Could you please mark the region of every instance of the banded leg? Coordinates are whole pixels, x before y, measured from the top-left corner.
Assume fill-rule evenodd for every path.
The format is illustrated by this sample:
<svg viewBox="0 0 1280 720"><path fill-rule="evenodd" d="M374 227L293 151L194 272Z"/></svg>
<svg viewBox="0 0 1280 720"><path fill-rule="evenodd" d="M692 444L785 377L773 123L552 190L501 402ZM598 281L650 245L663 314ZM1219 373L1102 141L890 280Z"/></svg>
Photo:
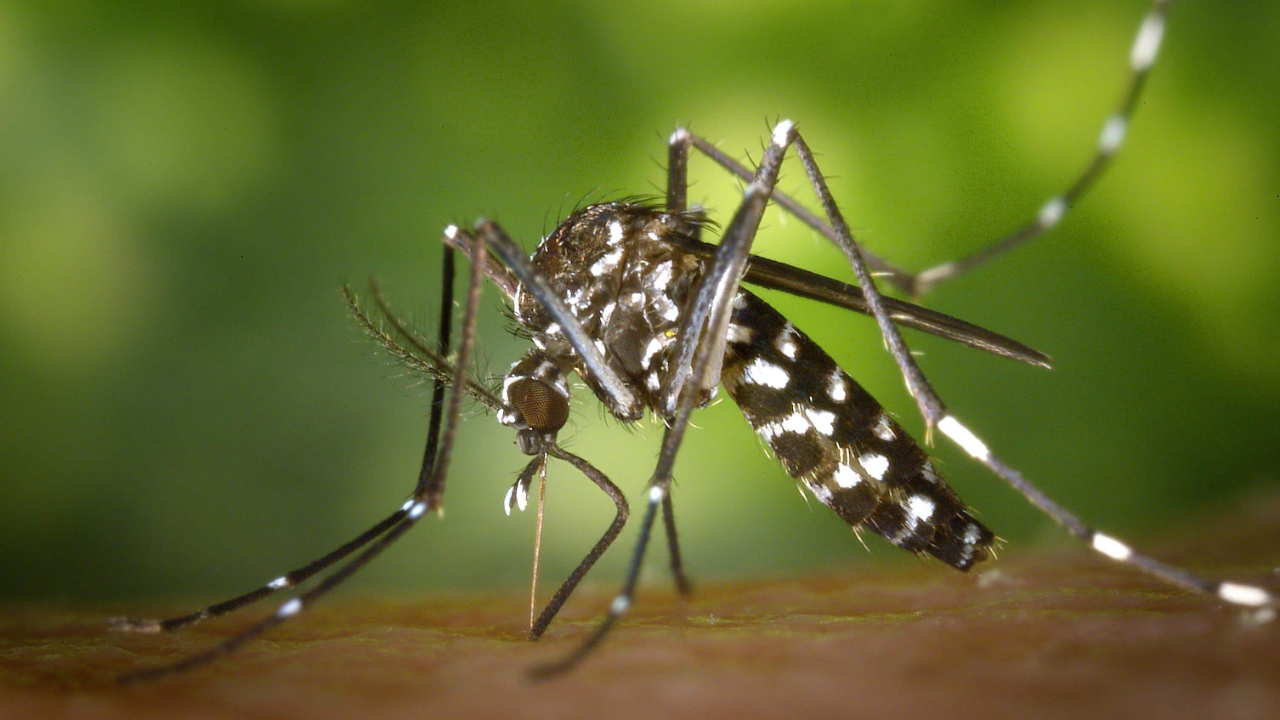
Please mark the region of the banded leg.
<svg viewBox="0 0 1280 720"><path fill-rule="evenodd" d="M861 252L866 263L897 288L916 297L923 295L944 282L958 276L1050 231L1060 223L1069 209L1095 185L1122 145L1142 91L1157 57L1163 38L1168 9L1172 0L1154 0L1139 26L1129 56L1129 77L1125 88L1114 110L1103 123L1092 158L1065 190L1046 201L1033 218L1006 236L961 259L944 263L915 273L898 267L863 248ZM746 181L752 180L753 172L705 140L682 128L671 135L668 171L668 209L683 210L685 206L687 156L690 145L731 173ZM828 223L784 193L775 192L772 199L808 226L839 245L838 233Z"/></svg>
<svg viewBox="0 0 1280 720"><path fill-rule="evenodd" d="M775 127L774 141L765 151L759 168L744 193L744 199L724 232L719 248L692 301L682 314L670 371L664 382L664 402L673 412L663 414L673 418L665 431L657 465L649 485L648 504L641 525L640 534L622 590L613 600L607 616L579 646L558 661L535 667L531 672L535 678L547 678L572 669L596 648L616 623L630 608L657 511L668 494L675 459L695 405L718 383L732 301L745 268L750 248L769 198L776 183L780 165L793 131L789 120ZM698 342L705 329L707 341Z"/></svg>
<svg viewBox="0 0 1280 720"><path fill-rule="evenodd" d="M562 585L540 615L535 617L531 606L530 639L539 639L585 574L611 545L629 517L629 508L624 495L605 475L581 458L571 454L555 444L548 444L540 455L528 464L506 496L505 507L508 515L514 505L524 510L534 474L540 470L544 471L543 478L545 483L545 454L571 462L613 500L617 508L615 519L606 532L566 581ZM672 574L678 592L686 597L692 594L692 585L684 572L672 504L668 495L663 504L664 523L667 534ZM534 581L535 589L537 584L537 541L535 541Z"/></svg>
<svg viewBox="0 0 1280 720"><path fill-rule="evenodd" d="M508 516L515 505L524 510L534 474L545 469L547 455L571 462L613 500L618 509L615 519L602 537L547 604L542 613L531 616L530 639L539 639L584 576L611 545L625 524L629 511L624 495L605 475L581 458L569 453L553 443L548 443L526 467L508 492L504 503ZM408 329L386 302L375 285L371 284L371 291L383 315L406 341L424 357L429 366L424 369L422 360L413 355L409 355L403 346L380 334L358 309L356 313L373 337L409 365L436 376L442 367L452 369L448 362L426 348L421 338ZM495 412L503 413L505 402L472 383L466 392ZM558 428L567 416L567 403L562 412L542 406L541 411L557 417L551 424ZM678 587L683 591L689 586L678 566L678 547L674 554ZM539 365L525 358L512 367ZM523 412L527 417L531 411L523 407Z"/></svg>
<svg viewBox="0 0 1280 720"><path fill-rule="evenodd" d="M1166 582L1234 604L1250 607L1275 606L1276 598L1264 588L1230 582L1212 581L1150 557L1139 554L1120 541L1088 526L1028 481L1019 471L1005 463L991 452L986 444L949 412L920 369L888 312L857 244L832 196L808 146L798 134L794 134L794 145L811 183L839 239L838 244L853 268L876 318L885 342L898 365L910 393L916 401L928 429L936 427L968 453L1005 481L1043 512L1100 553L1111 559L1132 565Z"/></svg>
<svg viewBox="0 0 1280 720"><path fill-rule="evenodd" d="M664 522L668 543L670 562L670 569L678 592L682 595L688 597L693 594L693 586L686 574L683 567L683 562L679 546L673 507L670 495L666 494L663 499L662 509Z"/></svg>
<svg viewBox="0 0 1280 720"><path fill-rule="evenodd" d="M1048 356L1011 339L972 324L907 302L886 298L882 301L890 308L891 315L896 323L932 334L1004 357L1046 368L1052 367ZM751 255L744 281L756 285L785 292L868 315L872 314L861 289L812 272L767 258ZM686 169L689 149L693 146L716 152L704 139L694 136L686 129L680 128L671 135L667 211L674 213L686 213ZM713 258L718 247L692 238L673 236L666 239L684 250L705 259ZM796 213L802 213L825 225L822 221L794 201L787 198ZM775 200L785 197L777 192Z"/></svg>
<svg viewBox="0 0 1280 720"><path fill-rule="evenodd" d="M294 569L275 579L247 593L207 607L191 614L164 619L113 617L109 622L112 630L124 632L154 633L172 631L231 613L285 589L296 587L372 541L405 518L412 504L407 501L402 507L356 537L322 557L302 567ZM443 257L442 298L437 355L443 357L448 351L448 344L451 333L454 272L454 251L446 246ZM429 479L430 461L439 440L440 417L443 411L444 379L437 376L433 384L430 421L423 466L413 496L422 492ZM348 303L354 303L354 298L348 293Z"/></svg>
<svg viewBox="0 0 1280 720"><path fill-rule="evenodd" d="M296 586L359 549L375 539L404 519L408 511L407 507L402 507L355 538L308 565L293 570L251 591L223 602L217 603L190 614L163 619L119 617L109 619L110 630L120 632L153 633L174 631L206 620L223 616L267 597L281 590Z"/></svg>
<svg viewBox="0 0 1280 720"><path fill-rule="evenodd" d="M1120 99L1112 113L1103 122L1092 158L1066 189L1043 204L1034 217L1005 237L961 259L944 263L904 277L900 270L890 275L891 281L914 296L923 295L944 282L960 275L1052 230L1083 195L1096 184L1101 175L1110 164L1123 143L1139 99L1162 43L1170 0L1154 0L1138 28L1129 56L1129 77Z"/></svg>
<svg viewBox="0 0 1280 720"><path fill-rule="evenodd" d="M585 460L564 450L557 445L547 447L548 454L572 464L611 498L617 508L615 518L600 539L555 593L531 628L529 634L531 640L539 639L585 575L611 545L623 528L629 516L629 507L624 495L605 475Z"/></svg>
<svg viewBox="0 0 1280 720"><path fill-rule="evenodd" d="M613 413L617 417L640 416L642 408L633 391L604 361L594 343L590 342L576 317L564 307L563 302L537 270L533 269L524 253L495 222L480 220L475 230L497 254L505 267L486 262L483 267L484 274L500 288L512 303L519 309L522 294L526 289L560 325L607 397ZM546 452L574 464L620 505L615 522L557 593L531 628L530 638L539 638L583 576L613 542L627 516L625 499L606 477L580 459L552 444L545 448ZM669 501L663 506L671 557L671 568L679 593L690 594L692 586L684 572L674 520L674 513ZM460 232L446 233L446 244L472 253L474 239L469 233Z"/></svg>
<svg viewBox="0 0 1280 720"><path fill-rule="evenodd" d="M427 436L440 439L438 445L429 445L424 458L432 472L421 474L416 491L397 513L404 515L350 561L327 576L311 589L284 603L271 615L204 652L189 656L172 663L127 674L119 679L122 684L149 680L199 667L235 650L302 611L366 565L409 530L429 510L438 510L450 461L463 396L468 385L467 368L474 340L476 315L482 286L484 242L479 239L473 246L471 275L449 404L445 413L443 404L436 401L443 390L444 383L437 384L433 390L431 425ZM439 429L443 415L445 419L443 435Z"/></svg>

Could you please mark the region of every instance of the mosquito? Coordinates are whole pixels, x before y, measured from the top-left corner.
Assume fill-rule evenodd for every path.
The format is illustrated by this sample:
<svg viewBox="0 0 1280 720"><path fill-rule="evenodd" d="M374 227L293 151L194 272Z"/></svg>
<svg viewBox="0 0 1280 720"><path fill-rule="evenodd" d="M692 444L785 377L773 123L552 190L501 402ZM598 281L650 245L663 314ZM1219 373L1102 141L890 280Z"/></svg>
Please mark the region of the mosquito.
<svg viewBox="0 0 1280 720"><path fill-rule="evenodd" d="M531 624L530 638L540 637L587 572L614 541L631 515L625 495L601 471L556 442L569 417L570 376L576 374L610 413L626 424L653 413L666 427L647 491L638 539L623 584L604 619L567 655L532 670L540 678L568 671L591 653L629 609L658 515L661 511L675 583L683 593L691 588L681 562L671 491L673 466L693 412L709 404L721 385L790 475L852 527L878 533L893 545L964 571L991 557L994 535L949 487L922 447L813 340L741 283L779 289L873 316L930 433L936 429L1095 551L1179 587L1232 604L1274 613L1275 595L1262 587L1204 578L1136 551L1122 541L1088 526L1003 461L945 405L917 364L899 328L914 328L1014 360L1049 368L1049 357L1008 338L949 316L880 294L873 271L901 290L916 296L1052 229L1093 184L1123 143L1133 109L1161 44L1169 0L1155 0L1140 26L1130 53L1129 82L1115 111L1104 121L1092 161L1064 192L1048 200L1025 226L970 257L911 274L863 250L853 237L801 132L789 119L774 124L758 166L750 170L684 127L669 136L667 190L662 203L627 200L590 205L571 214L528 256L497 223L482 219L469 229L450 225L444 232L444 285L439 337L433 345L409 330L373 286L380 322L344 287L345 297L358 322L387 351L434 381L427 444L417 486L400 508L347 544L244 595L180 617L163 620L118 619L117 629L145 632L170 631L219 616L304 582L356 552L355 557L257 623L202 653L125 676L126 681L150 679L204 665L295 616L365 565L429 513L441 511L451 452L463 398L479 401L516 432L516 445L530 460L507 494L506 509L527 504L531 484L552 458L571 464L615 502L616 518ZM771 201L841 248L858 281L856 287L750 254L764 212ZM499 287L533 346L492 389L469 374L478 300L485 280ZM689 158L695 151L746 182L741 203L714 246L701 240L710 223L687 199ZM820 217L774 187L788 151L797 157L823 211ZM471 265L458 350L449 356L455 251L468 255Z"/></svg>

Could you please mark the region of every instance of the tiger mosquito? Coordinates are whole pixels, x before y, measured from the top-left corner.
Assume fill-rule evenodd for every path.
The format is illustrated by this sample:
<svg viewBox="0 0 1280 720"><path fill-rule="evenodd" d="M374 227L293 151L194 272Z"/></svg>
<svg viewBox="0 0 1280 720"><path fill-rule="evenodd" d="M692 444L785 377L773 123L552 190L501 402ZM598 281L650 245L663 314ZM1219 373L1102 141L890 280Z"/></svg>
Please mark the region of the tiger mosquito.
<svg viewBox="0 0 1280 720"><path fill-rule="evenodd" d="M1119 539L1093 529L1039 490L948 410L918 366L898 327L911 327L1034 366L1050 367L1049 357L986 329L879 293L872 272L914 297L1052 229L1095 182L1122 145L1138 97L1160 49L1170 0L1154 0L1131 46L1129 82L1116 109L1104 122L1092 160L1065 191L1047 201L1031 221L976 254L913 274L865 251L853 237L804 138L789 119L776 124L757 167L751 171L684 127L670 135L665 205L625 200L591 205L572 213L528 257L496 223L482 219L471 229L446 227L440 332L434 347L407 327L372 286L382 324L363 309L348 287L343 294L356 319L375 341L399 360L434 380L427 442L417 486L397 511L333 552L243 595L186 615L163 620L117 618L115 629L138 632L171 631L231 612L280 591L295 587L356 552L355 557L264 619L202 653L123 676L125 682L151 679L205 665L298 614L377 556L429 512L441 511L449 461L463 397L478 401L516 431L519 450L532 457L507 494L504 506L525 508L532 479L544 471L549 457L569 462L610 497L618 510L608 529L531 624L530 639L540 637L586 573L615 540L630 515L624 493L588 461L563 449L555 439L570 415L568 375L576 373L615 418L633 424L650 411L666 424L657 464L647 487L645 513L624 583L601 622L571 653L531 671L536 678L568 671L592 652L629 608L660 507L675 581L681 593L691 591L680 557L671 494L672 470L693 410L707 406L722 384L758 435L770 446L784 470L852 527L870 529L894 545L965 571L991 556L995 534L973 516L919 445L810 338L740 282L777 289L872 315L926 424L926 439L935 428L1096 552L1187 590L1274 615L1276 597L1264 587L1207 579L1137 552ZM749 253L764 211L770 200L840 247L858 279L855 287ZM510 368L496 393L468 374L481 286L486 278L500 288L534 347ZM747 182L741 203L715 246L701 242L707 219L687 202L687 166L693 150ZM793 148L822 207L825 220L775 188L783 157ZM449 357L455 250L470 257L471 270L458 350Z"/></svg>

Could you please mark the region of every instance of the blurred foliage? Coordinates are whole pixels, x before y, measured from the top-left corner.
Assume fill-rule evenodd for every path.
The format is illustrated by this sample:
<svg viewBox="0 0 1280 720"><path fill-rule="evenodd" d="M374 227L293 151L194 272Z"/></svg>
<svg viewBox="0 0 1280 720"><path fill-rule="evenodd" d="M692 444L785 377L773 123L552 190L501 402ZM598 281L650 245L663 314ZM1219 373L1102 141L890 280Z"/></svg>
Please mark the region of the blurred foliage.
<svg viewBox="0 0 1280 720"><path fill-rule="evenodd" d="M956 257L1017 226L1080 170L1125 79L1128 48L1146 2L694 2L366 3L320 0L161 3L8 0L0 8L0 598L102 598L151 594L217 595L243 590L338 544L399 504L419 469L427 393L358 334L338 299L339 282L373 273L426 332L438 303L438 230L488 213L529 245L581 200L660 191L667 133L683 122L739 156L757 152L772 118L793 117L822 160L845 211L869 247L912 268ZM1185 3L1174 6L1165 46L1118 162L1052 236L930 295L928 305L999 330L1052 354L1058 367L1047 373L911 335L943 397L1006 458L1081 515L1125 536L1169 535L1277 480L1276 408L1280 398L1280 170L1276 128L1280 126L1280 5ZM870 556L830 512L803 502L727 401L702 414L678 465L677 510L694 578L777 572L907 557L875 540ZM533 513L507 518L499 505L522 460L507 429L477 411L463 427L444 520L429 520L366 573L365 588L520 586L528 575ZM784 297L777 301L914 430L921 426L871 322ZM544 578L563 576L610 521L609 500L562 467L550 476ZM647 479L660 431L651 423L626 433L581 392L572 444L636 497ZM936 447L951 482L1015 548L1062 534L949 445ZM758 251L843 278L841 258L801 227L770 210ZM497 372L522 352L489 292L480 349ZM738 185L704 161L694 161L692 196L723 216L733 210ZM613 584L626 551L615 549L589 580ZM793 167L781 186L808 198ZM663 573L659 546L649 571Z"/></svg>

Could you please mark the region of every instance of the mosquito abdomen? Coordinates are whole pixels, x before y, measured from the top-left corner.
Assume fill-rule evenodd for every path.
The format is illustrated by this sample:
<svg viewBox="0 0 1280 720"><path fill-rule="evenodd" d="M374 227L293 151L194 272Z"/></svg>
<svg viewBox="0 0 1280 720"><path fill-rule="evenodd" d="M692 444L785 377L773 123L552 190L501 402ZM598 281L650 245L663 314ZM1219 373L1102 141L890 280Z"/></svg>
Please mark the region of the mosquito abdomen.
<svg viewBox="0 0 1280 720"><path fill-rule="evenodd" d="M971 515L957 495L941 478L926 454L862 387L846 374L819 346L760 298L743 289L734 301L722 382L756 432L768 443L787 472L807 486L814 496L854 527L868 527L900 548L929 554L963 571L987 557L994 535Z"/></svg>

